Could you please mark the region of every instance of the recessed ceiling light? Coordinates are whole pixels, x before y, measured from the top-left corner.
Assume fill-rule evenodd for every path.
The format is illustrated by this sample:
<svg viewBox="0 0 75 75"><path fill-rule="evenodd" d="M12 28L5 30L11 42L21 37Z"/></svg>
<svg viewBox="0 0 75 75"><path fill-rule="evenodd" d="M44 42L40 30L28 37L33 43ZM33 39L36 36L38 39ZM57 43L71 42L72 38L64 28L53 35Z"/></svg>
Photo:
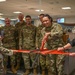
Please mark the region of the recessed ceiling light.
<svg viewBox="0 0 75 75"><path fill-rule="evenodd" d="M17 11L16 12L12 12L18 14L23 12Z"/></svg>
<svg viewBox="0 0 75 75"><path fill-rule="evenodd" d="M5 0L0 0L0 2L3 2L7 0Z"/></svg>
<svg viewBox="0 0 75 75"><path fill-rule="evenodd" d="M0 20L5 20L5 18L0 18Z"/></svg>
<svg viewBox="0 0 75 75"><path fill-rule="evenodd" d="M34 11L38 12L43 11L45 10L41 10L40 11L39 9Z"/></svg>
<svg viewBox="0 0 75 75"><path fill-rule="evenodd" d="M71 7L62 7L62 9L71 9Z"/></svg>
<svg viewBox="0 0 75 75"><path fill-rule="evenodd" d="M18 20L16 19L10 19L13 20Z"/></svg>
<svg viewBox="0 0 75 75"><path fill-rule="evenodd" d="M0 15L3 15L1 12Z"/></svg>

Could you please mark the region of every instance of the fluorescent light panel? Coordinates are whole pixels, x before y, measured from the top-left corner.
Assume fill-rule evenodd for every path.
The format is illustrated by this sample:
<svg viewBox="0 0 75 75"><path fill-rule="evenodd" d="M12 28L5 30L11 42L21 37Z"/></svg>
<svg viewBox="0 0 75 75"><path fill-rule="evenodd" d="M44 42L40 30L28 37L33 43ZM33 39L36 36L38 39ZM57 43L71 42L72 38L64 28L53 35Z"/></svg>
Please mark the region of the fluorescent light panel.
<svg viewBox="0 0 75 75"><path fill-rule="evenodd" d="M71 9L71 7L62 7L62 9Z"/></svg>
<svg viewBox="0 0 75 75"><path fill-rule="evenodd" d="M18 14L23 12L17 11L16 12L12 12Z"/></svg>
<svg viewBox="0 0 75 75"><path fill-rule="evenodd" d="M5 18L0 18L0 20L5 20Z"/></svg>
<svg viewBox="0 0 75 75"><path fill-rule="evenodd" d="M1 12L0 15L3 15Z"/></svg>
<svg viewBox="0 0 75 75"><path fill-rule="evenodd" d="M36 12L45 11L41 9L42 10L37 9L39 10L35 10Z"/></svg>
<svg viewBox="0 0 75 75"><path fill-rule="evenodd" d="M0 0L0 2L3 2L7 0L5 0Z"/></svg>
<svg viewBox="0 0 75 75"><path fill-rule="evenodd" d="M10 19L13 20L18 20L16 19Z"/></svg>

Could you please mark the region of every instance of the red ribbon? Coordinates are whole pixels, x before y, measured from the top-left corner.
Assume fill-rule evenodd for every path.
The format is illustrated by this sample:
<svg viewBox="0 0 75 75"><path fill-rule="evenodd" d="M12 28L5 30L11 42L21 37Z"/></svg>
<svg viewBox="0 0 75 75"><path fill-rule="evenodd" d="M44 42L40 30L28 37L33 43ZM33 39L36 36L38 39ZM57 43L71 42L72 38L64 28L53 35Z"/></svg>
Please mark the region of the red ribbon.
<svg viewBox="0 0 75 75"><path fill-rule="evenodd" d="M58 54L62 55L60 54L67 55L68 55L72 53L73 52L68 53L70 52L59 51L55 50L50 50L45 49L41 50L13 50L15 54L16 53L32 53L30 52L35 53L37 53L45 55L48 54L57 54L58 56Z"/></svg>
<svg viewBox="0 0 75 75"><path fill-rule="evenodd" d="M72 54L72 53L61 51L56 50L52 50L44 49L44 45L48 37L46 38L42 41L41 48L40 50L13 50L15 54L16 53L32 53L30 52L42 54L44 55L49 54L59 54L68 55ZM73 51L73 53L74 53L74 52Z"/></svg>

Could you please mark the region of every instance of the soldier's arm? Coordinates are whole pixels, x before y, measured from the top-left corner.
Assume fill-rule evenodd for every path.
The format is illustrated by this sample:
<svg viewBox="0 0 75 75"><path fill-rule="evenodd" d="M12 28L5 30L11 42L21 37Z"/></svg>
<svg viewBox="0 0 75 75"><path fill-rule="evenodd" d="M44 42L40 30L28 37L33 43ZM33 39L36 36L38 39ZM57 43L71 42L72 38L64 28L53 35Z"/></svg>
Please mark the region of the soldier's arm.
<svg viewBox="0 0 75 75"><path fill-rule="evenodd" d="M39 38L39 32L37 27L36 30L36 48L38 48L38 44Z"/></svg>
<svg viewBox="0 0 75 75"><path fill-rule="evenodd" d="M54 36L61 37L63 34L63 30L61 25L60 24L56 24L55 26L54 24L54 29L52 31L51 29L50 36Z"/></svg>
<svg viewBox="0 0 75 75"><path fill-rule="evenodd" d="M68 43L64 46L62 47L60 47L56 50L64 50L69 49L75 46L75 39L73 39L72 42Z"/></svg>
<svg viewBox="0 0 75 75"><path fill-rule="evenodd" d="M75 45L75 39L73 39L71 43L70 43L73 48Z"/></svg>
<svg viewBox="0 0 75 75"><path fill-rule="evenodd" d="M9 56L13 55L14 52L12 52L14 51L3 47L0 47L0 53L4 54L5 55L9 55Z"/></svg>
<svg viewBox="0 0 75 75"><path fill-rule="evenodd" d="M4 37L4 27L1 27L1 29L0 33L2 40Z"/></svg>
<svg viewBox="0 0 75 75"><path fill-rule="evenodd" d="M72 48L71 44L69 43L67 44L66 45L62 47L58 47L57 51L58 49L58 51L63 50L64 50Z"/></svg>
<svg viewBox="0 0 75 75"><path fill-rule="evenodd" d="M22 49L22 45L23 41L22 42L23 38L22 30L20 31L19 40L19 49Z"/></svg>
<svg viewBox="0 0 75 75"><path fill-rule="evenodd" d="M14 39L16 42L17 33L16 35L17 31L16 33L16 26L14 29Z"/></svg>

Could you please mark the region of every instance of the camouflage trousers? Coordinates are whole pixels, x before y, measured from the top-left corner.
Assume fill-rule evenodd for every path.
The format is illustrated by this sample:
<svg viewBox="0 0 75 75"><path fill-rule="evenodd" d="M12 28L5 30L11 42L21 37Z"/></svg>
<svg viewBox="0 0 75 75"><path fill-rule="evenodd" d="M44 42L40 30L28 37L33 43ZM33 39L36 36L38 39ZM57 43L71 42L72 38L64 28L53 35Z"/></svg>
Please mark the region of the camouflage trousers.
<svg viewBox="0 0 75 75"><path fill-rule="evenodd" d="M3 63L3 56L0 52L0 70L3 66L4 68Z"/></svg>
<svg viewBox="0 0 75 75"><path fill-rule="evenodd" d="M0 75L5 75L5 72L3 62L3 56L4 55L0 54Z"/></svg>
<svg viewBox="0 0 75 75"><path fill-rule="evenodd" d="M40 59L39 57L40 61L40 65L43 71L44 69L45 71L46 65L46 56L45 55L41 55L40 53Z"/></svg>
<svg viewBox="0 0 75 75"><path fill-rule="evenodd" d="M34 62L36 58L36 55L38 54L32 53L22 53L22 56L24 61L25 69L36 68L37 68L37 62ZM31 63L30 61L31 59Z"/></svg>
<svg viewBox="0 0 75 75"><path fill-rule="evenodd" d="M64 57L66 56L62 55L53 55L49 54L45 56L44 55L40 55L40 62L42 69L43 69L47 68L51 75L64 75L64 67L63 69L64 65L63 67L64 63Z"/></svg>
<svg viewBox="0 0 75 75"><path fill-rule="evenodd" d="M21 62L22 57L22 53L17 53L16 56L16 62L20 64L22 61ZM16 41L17 45L16 44L16 49L19 50L19 41Z"/></svg>
<svg viewBox="0 0 75 75"><path fill-rule="evenodd" d="M15 59L16 61L15 56L15 54L11 56L4 55L4 60L3 61L5 66L9 65L8 64L8 56L10 59L10 64L13 65L11 64L15 65L16 63Z"/></svg>
<svg viewBox="0 0 75 75"><path fill-rule="evenodd" d="M19 63L20 63L22 57L22 53L17 53L16 56L16 62Z"/></svg>
<svg viewBox="0 0 75 75"><path fill-rule="evenodd" d="M16 63L16 58L15 60L16 54L14 54L11 56L4 55L4 61L3 59L4 65L5 66L9 65L8 64L8 58L10 58L10 65L15 65ZM14 49L12 50L16 49L14 46L12 47L7 47L7 49Z"/></svg>

